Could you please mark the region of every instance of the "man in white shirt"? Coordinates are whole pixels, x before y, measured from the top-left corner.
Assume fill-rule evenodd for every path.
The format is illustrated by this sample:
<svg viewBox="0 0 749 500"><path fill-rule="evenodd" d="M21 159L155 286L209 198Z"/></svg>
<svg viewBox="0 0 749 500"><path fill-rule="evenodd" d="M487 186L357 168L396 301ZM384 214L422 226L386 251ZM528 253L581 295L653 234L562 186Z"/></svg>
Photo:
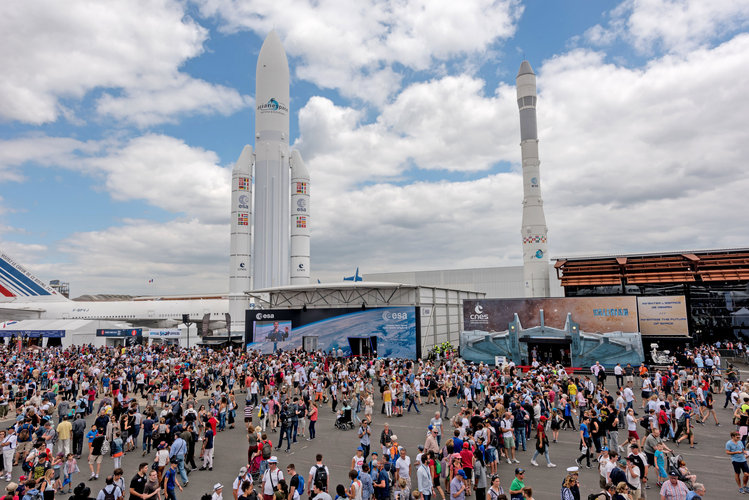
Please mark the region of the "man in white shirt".
<svg viewBox="0 0 749 500"><path fill-rule="evenodd" d="M500 424L500 427L503 434L504 446L506 453L507 463L509 464L513 462L519 463L515 455L515 448L513 426L513 418L511 412L506 412Z"/></svg>
<svg viewBox="0 0 749 500"><path fill-rule="evenodd" d="M322 491L328 491L329 487L329 477L330 479L329 469L323 463L323 454L316 454L316 463L310 468L308 482L308 492L311 497L313 496L313 492L314 484L318 477L325 476L325 480L322 485Z"/></svg>
<svg viewBox="0 0 749 500"><path fill-rule="evenodd" d="M407 491L412 491L411 484L411 462L410 458L406 454L406 449L403 447L399 447L399 457L396 461L395 483L396 485L401 478L406 480L407 486Z"/></svg>
<svg viewBox="0 0 749 500"><path fill-rule="evenodd" d="M274 493L277 489L280 481L284 479L283 474L277 467L278 460L276 456L271 456L268 460L268 468L263 475L262 482L263 480L263 500L273 500Z"/></svg>
<svg viewBox="0 0 749 500"><path fill-rule="evenodd" d="M631 387L630 383L623 391L623 395L626 403L626 408L629 409L631 408L634 409L634 404L635 398L634 393Z"/></svg>
<svg viewBox="0 0 749 500"><path fill-rule="evenodd" d="M0 442L0 447L2 448L2 452L4 467L6 481L10 481L14 455L17 443L17 437L15 434L15 427L11 426Z"/></svg>
<svg viewBox="0 0 749 500"><path fill-rule="evenodd" d="M617 363L615 367L614 368L614 373L616 381L616 385L619 390L623 387L624 377L624 373L620 363Z"/></svg>

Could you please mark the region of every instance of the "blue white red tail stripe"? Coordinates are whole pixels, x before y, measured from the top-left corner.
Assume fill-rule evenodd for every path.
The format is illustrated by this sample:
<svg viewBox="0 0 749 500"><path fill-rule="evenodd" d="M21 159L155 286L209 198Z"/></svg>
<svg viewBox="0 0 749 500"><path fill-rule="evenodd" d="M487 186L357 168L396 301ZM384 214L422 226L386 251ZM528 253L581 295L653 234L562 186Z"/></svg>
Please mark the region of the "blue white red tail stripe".
<svg viewBox="0 0 749 500"><path fill-rule="evenodd" d="M32 275L21 268L6 256L1 254L0 259L0 294L6 297L19 296L27 296L31 297L40 296L48 296L52 294L42 283L35 279Z"/></svg>

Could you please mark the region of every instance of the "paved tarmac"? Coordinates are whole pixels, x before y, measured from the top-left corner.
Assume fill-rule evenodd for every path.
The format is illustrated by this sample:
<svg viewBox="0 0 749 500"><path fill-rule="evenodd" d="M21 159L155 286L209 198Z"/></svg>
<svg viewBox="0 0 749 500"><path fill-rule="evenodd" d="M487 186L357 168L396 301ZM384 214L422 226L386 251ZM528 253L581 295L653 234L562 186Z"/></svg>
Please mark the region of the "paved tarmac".
<svg viewBox="0 0 749 500"><path fill-rule="evenodd" d="M682 454L691 472L697 474L698 480L706 485L708 498L726 499L738 496L729 459L725 453L725 444L732 429L730 409L722 409L724 395L716 397L717 414L722 426L718 427L709 421L703 426L697 426L695 434L698 445L691 450L685 440L680 448L670 445L678 453ZM317 428L317 438L312 441L300 438L298 443L292 445L291 453L275 451L282 472L286 473L286 464L295 463L298 473L303 473L306 481L309 469L314 462L316 453L322 453L331 473L330 483L332 490L337 483L348 485L349 466L359 442L356 430L342 431L334 428L334 415L328 406L321 408ZM508 465L505 461L498 464L501 483L507 492L516 465L526 469L526 486L532 486L536 500L559 499L561 484L567 467L574 466L574 460L578 453L578 432L561 430L559 442L551 444L550 455L557 468L546 468L544 457L539 457L539 468L530 465L535 439L529 442L528 451L517 454L521 464ZM189 475L190 482L185 491L177 495L179 499L199 499L202 494L211 492L214 484L219 482L224 484L224 499L232 499L231 485L239 469L246 463L247 443L243 420L239 417L236 428L217 433L213 471L194 471ZM424 442L426 427L437 409L435 405L421 406L421 414L411 413L399 418L387 418L379 413L380 402L376 401L371 451L379 451L379 435L385 422L389 423L412 459L417 452L417 445ZM113 468L111 457L104 460L100 480L88 482L87 446L84 445L84 456L78 461L81 472L75 479L74 484L84 480L91 488L94 497L104 485L104 478ZM140 462L152 463L154 454L143 458L140 451L126 454L122 461L128 485ZM593 462L594 469L580 471L582 499L590 493L599 492L597 471ZM659 499L658 491L653 483L653 489L646 490L647 498ZM240 404L238 417L242 416L243 396L238 393ZM16 482L21 472L20 468L16 468L12 477ZM279 433L270 433L269 437L275 444ZM456 410L450 401L450 417ZM620 432L620 436L626 436L626 432ZM57 496L67 499L69 495Z"/></svg>

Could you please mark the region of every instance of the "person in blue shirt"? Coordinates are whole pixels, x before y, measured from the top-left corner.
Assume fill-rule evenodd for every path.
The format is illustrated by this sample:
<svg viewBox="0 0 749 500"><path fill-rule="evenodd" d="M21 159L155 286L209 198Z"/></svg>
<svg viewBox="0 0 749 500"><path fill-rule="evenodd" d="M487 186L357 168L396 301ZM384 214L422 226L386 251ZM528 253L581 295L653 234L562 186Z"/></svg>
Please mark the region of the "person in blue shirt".
<svg viewBox="0 0 749 500"><path fill-rule="evenodd" d="M170 463L170 467L164 475L162 487L166 492L166 500L177 500L175 491L177 487L179 490L183 492L183 488L176 479L177 475L177 468L178 462L176 459L172 459Z"/></svg>
<svg viewBox="0 0 749 500"><path fill-rule="evenodd" d="M184 464L185 455L187 451L187 442L178 435L172 444L170 451L170 459L175 460L178 467L180 476L185 486L187 485L189 481L187 475Z"/></svg>
<svg viewBox="0 0 749 500"><path fill-rule="evenodd" d="M388 474L385 470L385 461L383 457L377 464L377 479L373 481L375 498L379 500L387 500L390 496L390 482Z"/></svg>
<svg viewBox="0 0 749 500"><path fill-rule="evenodd" d="M585 458L587 463L586 465L589 470L591 467L591 461L590 463L592 441L589 429L590 423L590 416L585 415L581 424L580 425L580 443L581 455L576 460L577 466L582 467L582 459Z"/></svg>
<svg viewBox="0 0 749 500"><path fill-rule="evenodd" d="M735 481L739 488L739 493L749 493L749 488L746 487L749 480L749 468L746 457L744 444L741 440L740 434L734 430L730 435L731 439L726 444L726 454L730 456L735 475Z"/></svg>

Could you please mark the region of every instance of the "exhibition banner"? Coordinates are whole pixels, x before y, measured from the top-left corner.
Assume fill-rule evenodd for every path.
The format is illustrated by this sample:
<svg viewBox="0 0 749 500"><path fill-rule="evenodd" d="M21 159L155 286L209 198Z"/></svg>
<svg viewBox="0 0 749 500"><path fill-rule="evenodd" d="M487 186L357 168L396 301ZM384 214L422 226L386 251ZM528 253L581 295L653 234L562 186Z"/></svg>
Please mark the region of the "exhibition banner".
<svg viewBox="0 0 749 500"><path fill-rule="evenodd" d="M637 296L640 332L644 335L679 336L689 336L685 296Z"/></svg>
<svg viewBox="0 0 749 500"><path fill-rule="evenodd" d="M181 333L179 329L152 329L148 331L148 337L159 338L181 338Z"/></svg>
<svg viewBox="0 0 749 500"><path fill-rule="evenodd" d="M352 340L373 338L377 357L398 357L415 359L417 355L417 320L415 307L381 307L379 308L332 308L300 310L281 309L277 310L248 310L246 314L246 332L245 336L247 348L257 350L263 353L272 353L280 349L286 351L302 347L303 338L316 338L318 348L326 351L340 348L346 356L352 354L351 346Z"/></svg>
<svg viewBox="0 0 749 500"><path fill-rule="evenodd" d="M560 329L564 328L566 317L569 312L573 321L579 324L582 331L590 333L601 333L618 331L627 332L638 332L636 297L631 296L615 297L591 297L504 299L480 299L463 301L464 331L477 330L491 332L499 332L507 330L516 313L524 329L540 326L540 310L544 310L544 321L546 326Z"/></svg>

